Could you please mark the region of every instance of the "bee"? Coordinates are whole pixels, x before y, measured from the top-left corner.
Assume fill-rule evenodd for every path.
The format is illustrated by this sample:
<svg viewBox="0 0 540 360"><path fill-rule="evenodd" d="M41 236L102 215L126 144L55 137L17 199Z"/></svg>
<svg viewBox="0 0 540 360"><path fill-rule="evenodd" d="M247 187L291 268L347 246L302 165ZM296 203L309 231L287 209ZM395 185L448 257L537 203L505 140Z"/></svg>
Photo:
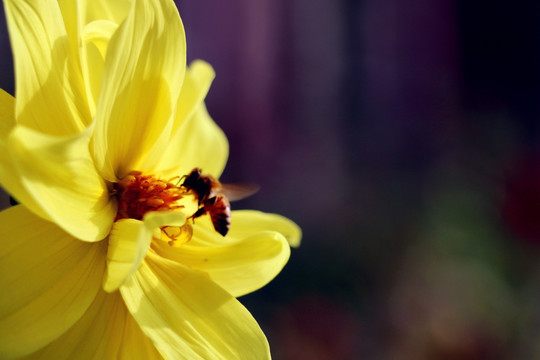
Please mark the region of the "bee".
<svg viewBox="0 0 540 360"><path fill-rule="evenodd" d="M228 233L231 223L231 216L230 201L239 200L254 194L260 188L256 185L252 184L223 184L210 175L203 174L199 168L194 168L189 174L185 176L181 186L196 197L198 202L198 210L191 216L192 220L208 213L214 228L218 233L224 236Z"/></svg>

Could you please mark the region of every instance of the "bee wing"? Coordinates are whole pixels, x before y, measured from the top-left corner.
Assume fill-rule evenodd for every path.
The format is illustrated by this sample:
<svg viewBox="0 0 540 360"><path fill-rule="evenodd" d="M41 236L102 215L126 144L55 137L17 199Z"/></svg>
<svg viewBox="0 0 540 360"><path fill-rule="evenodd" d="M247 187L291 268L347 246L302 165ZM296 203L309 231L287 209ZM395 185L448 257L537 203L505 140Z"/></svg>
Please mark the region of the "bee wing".
<svg viewBox="0 0 540 360"><path fill-rule="evenodd" d="M243 199L252 195L256 193L260 189L259 185L251 183L222 183L218 193L225 195L229 201L237 201Z"/></svg>

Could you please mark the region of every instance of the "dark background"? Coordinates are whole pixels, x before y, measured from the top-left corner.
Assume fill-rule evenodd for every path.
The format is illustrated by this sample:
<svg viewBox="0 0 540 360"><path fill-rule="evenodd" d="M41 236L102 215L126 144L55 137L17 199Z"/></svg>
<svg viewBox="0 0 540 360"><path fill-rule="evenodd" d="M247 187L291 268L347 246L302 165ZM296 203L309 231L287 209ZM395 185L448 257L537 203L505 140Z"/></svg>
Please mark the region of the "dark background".
<svg viewBox="0 0 540 360"><path fill-rule="evenodd" d="M218 74L207 98L208 110L230 139L230 159L222 181L251 181L262 185L260 193L232 206L280 213L296 221L304 230L303 246L293 250L289 264L269 286L241 299L266 331L275 359L380 359L413 360L540 359L540 156L539 149L540 85L540 4L530 1L367 0L363 1L329 0L186 0L177 2L187 31L188 59L202 58L212 64ZM13 93L13 73L4 21L0 38L0 86Z"/></svg>

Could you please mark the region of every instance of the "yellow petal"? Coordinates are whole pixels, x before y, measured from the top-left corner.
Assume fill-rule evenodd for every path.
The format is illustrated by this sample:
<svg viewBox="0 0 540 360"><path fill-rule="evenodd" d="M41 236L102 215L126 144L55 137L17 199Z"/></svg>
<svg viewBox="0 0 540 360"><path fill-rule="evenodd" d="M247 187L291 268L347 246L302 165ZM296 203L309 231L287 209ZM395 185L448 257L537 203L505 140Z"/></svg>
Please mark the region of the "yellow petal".
<svg viewBox="0 0 540 360"><path fill-rule="evenodd" d="M152 341L156 347L166 358L173 359L269 359L270 355L267 341L259 326L248 311L233 297L202 274L179 264L162 258L150 252L140 268L120 290L127 307L143 331Z"/></svg>
<svg viewBox="0 0 540 360"><path fill-rule="evenodd" d="M116 24L120 24L126 17L132 5L133 1L129 0L117 0L113 1L107 0L80 0L80 6L84 13L83 20L83 25L89 24L91 22L97 20L105 20L110 21Z"/></svg>
<svg viewBox="0 0 540 360"><path fill-rule="evenodd" d="M165 169L163 168L156 172L164 177L173 176L181 176L186 175L196 167L201 168L203 172L219 178L226 164L228 156L228 142L224 133L211 118L206 109L206 107L203 102L195 111L192 116L188 119L170 141L170 145L163 156L164 158L162 166L166 163L172 167Z"/></svg>
<svg viewBox="0 0 540 360"><path fill-rule="evenodd" d="M163 358L150 340L142 331L132 316L128 313L126 319L123 339L122 343L123 345L120 349L118 356L118 360L144 360L161 359Z"/></svg>
<svg viewBox="0 0 540 360"><path fill-rule="evenodd" d="M8 93L2 89L0 89L0 137L6 137L6 133L7 135L15 125L15 99Z"/></svg>
<svg viewBox="0 0 540 360"><path fill-rule="evenodd" d="M118 24L107 20L96 20L84 26L82 40L83 48L82 46L83 58L82 63L87 91L90 95L89 98L92 115L95 115L95 108L101 86L104 64L110 39L118 27Z"/></svg>
<svg viewBox="0 0 540 360"><path fill-rule="evenodd" d="M143 1L137 0L134 4L128 16L115 33L109 43L103 73L103 78L96 113L96 126L93 145L93 152L97 167L106 180L115 181L135 169L145 171L155 164L163 152L169 140L173 117L185 70L185 39L183 27L174 2L167 0L157 0Z"/></svg>
<svg viewBox="0 0 540 360"><path fill-rule="evenodd" d="M0 185L21 203L32 209L39 216L45 219L50 219L46 213L39 207L31 195L27 191L22 182L17 169L12 161L7 143L9 134L15 124L15 98L0 88Z"/></svg>
<svg viewBox="0 0 540 360"><path fill-rule="evenodd" d="M62 15L67 37L74 55L73 57L80 69L84 89L88 97L87 100L87 104L89 112L89 118L92 119L95 112L95 102L90 89L90 85L87 80L87 76L85 76L87 71L84 67L85 50L84 43L81 39L82 28L81 19L82 15L81 2L69 0L58 0L58 5Z"/></svg>
<svg viewBox="0 0 540 360"><path fill-rule="evenodd" d="M257 231L266 230L278 232L286 238L290 246L294 247L298 247L300 244L302 236L302 230L298 225L289 219L281 215L251 210L238 210L233 212L234 216L235 226L231 226L229 234L232 237L241 238L249 235Z"/></svg>
<svg viewBox="0 0 540 360"><path fill-rule="evenodd" d="M153 242L153 247L157 253L164 257L193 268L207 273L211 279L234 296L238 297L254 291L264 286L280 272L290 257L290 248L285 238L281 233L274 231L263 222L257 222L257 216L250 217L245 214L236 215L236 211L232 214L231 229L227 237L223 237L215 231L207 216L197 219L193 228L194 232L191 241L178 248L173 248L162 242Z"/></svg>
<svg viewBox="0 0 540 360"><path fill-rule="evenodd" d="M95 114L95 110L99 89L107 45L109 40L116 29L126 16L131 5L130 0L117 0L113 1L97 0L88 1L58 0L71 46L76 51L81 68L86 92L88 96L88 105L92 119ZM96 31L97 23L101 29ZM102 31L103 26L107 31Z"/></svg>
<svg viewBox="0 0 540 360"><path fill-rule="evenodd" d="M92 244L78 241L67 234L55 225L38 218L21 205L0 212L0 285L2 292L0 299L0 358L18 357L33 352L51 342L65 332L81 317L93 300L100 287L105 265L105 243Z"/></svg>
<svg viewBox="0 0 540 360"><path fill-rule="evenodd" d="M204 105L204 100L215 74L212 68L207 63L200 61L195 61L188 69L179 99L172 136L154 171L164 177L181 176L187 174L195 167L202 168L204 172L218 178L225 167L228 155L228 144L227 139L222 131L209 116Z"/></svg>
<svg viewBox="0 0 540 360"><path fill-rule="evenodd" d="M92 129L70 137L56 137L42 134L18 125L13 131L9 139L10 154L26 189L43 211L61 227L76 238L87 241L97 241L105 238L111 228L116 212L116 202L109 194L106 184L96 171L88 150L88 144Z"/></svg>
<svg viewBox="0 0 540 360"><path fill-rule="evenodd" d="M14 56L16 89L16 112L17 122L45 133L57 135L73 134L83 130L92 120L88 109L84 84L76 49L71 48L57 0L28 1L20 0L6 0L5 7L8 26Z"/></svg>
<svg viewBox="0 0 540 360"><path fill-rule="evenodd" d="M115 291L120 286L138 269L142 262L148 251L154 230L166 225L171 226L180 226L184 224L185 220L185 215L181 212L153 212L145 214L143 221L132 219L121 219L115 222L111 231L109 238L109 244L107 258L107 269L103 287L105 291L110 292Z"/></svg>
<svg viewBox="0 0 540 360"><path fill-rule="evenodd" d="M201 60L194 60L187 69L182 87L177 104L177 110L175 116L175 121L173 126L172 133L175 134L184 124L184 122L188 120L198 107L204 100L215 77L215 72L211 65Z"/></svg>
<svg viewBox="0 0 540 360"><path fill-rule="evenodd" d="M112 36L117 29L119 25L110 21L104 20L96 20L86 25L83 31L83 41L86 43L93 43L96 47L103 60L105 59L107 51L109 41Z"/></svg>
<svg viewBox="0 0 540 360"><path fill-rule="evenodd" d="M94 301L83 316L66 333L44 348L24 359L61 360L69 360L73 359L82 360L101 360L108 359L131 360L149 360L162 358L150 341L142 332L127 310L119 293L108 294L100 290Z"/></svg>
<svg viewBox="0 0 540 360"><path fill-rule="evenodd" d="M64 25L65 29L65 34L67 37L72 51L73 57L72 61L80 66L80 58L81 60L80 51L80 35L81 31L80 20L80 4L78 1L64 0L57 0L60 11Z"/></svg>

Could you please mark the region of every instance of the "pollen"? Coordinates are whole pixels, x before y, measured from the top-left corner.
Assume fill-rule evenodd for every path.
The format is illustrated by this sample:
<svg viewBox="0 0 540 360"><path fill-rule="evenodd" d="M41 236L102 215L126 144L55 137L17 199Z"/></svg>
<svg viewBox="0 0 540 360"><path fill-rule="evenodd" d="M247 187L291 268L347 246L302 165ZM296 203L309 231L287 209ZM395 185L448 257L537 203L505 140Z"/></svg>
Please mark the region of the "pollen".
<svg viewBox="0 0 540 360"><path fill-rule="evenodd" d="M146 213L152 211L170 211L182 208L177 202L182 198L183 192L180 188L169 181L162 180L152 175L144 175L139 172L132 172L114 185L114 189L118 202L118 210L116 220L129 218L141 220Z"/></svg>

